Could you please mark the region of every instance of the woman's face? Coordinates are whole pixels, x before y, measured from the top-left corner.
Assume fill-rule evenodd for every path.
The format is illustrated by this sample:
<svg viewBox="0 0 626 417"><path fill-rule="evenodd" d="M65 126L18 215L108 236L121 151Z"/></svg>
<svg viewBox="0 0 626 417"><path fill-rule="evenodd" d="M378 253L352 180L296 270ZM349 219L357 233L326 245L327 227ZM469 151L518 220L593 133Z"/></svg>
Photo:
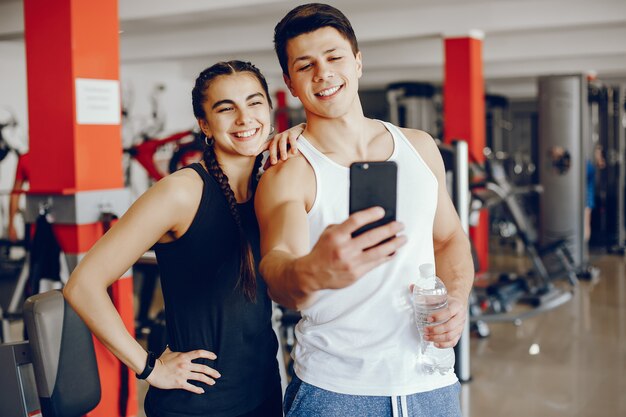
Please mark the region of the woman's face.
<svg viewBox="0 0 626 417"><path fill-rule="evenodd" d="M254 75L248 72L241 72L233 74L218 76L210 82L206 92L206 100L203 105L206 116L206 120L199 120L200 126L207 137L215 139L215 151L227 155L256 156L269 136L271 128L270 106L263 87Z"/></svg>

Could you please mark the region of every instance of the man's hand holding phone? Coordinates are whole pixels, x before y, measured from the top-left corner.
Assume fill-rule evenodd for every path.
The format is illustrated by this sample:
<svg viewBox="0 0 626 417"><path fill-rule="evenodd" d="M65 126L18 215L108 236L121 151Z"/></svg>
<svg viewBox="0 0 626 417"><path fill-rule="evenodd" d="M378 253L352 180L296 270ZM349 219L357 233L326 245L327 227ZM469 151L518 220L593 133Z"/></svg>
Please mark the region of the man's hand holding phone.
<svg viewBox="0 0 626 417"><path fill-rule="evenodd" d="M301 265L310 277L308 291L312 292L323 289L337 289L347 287L355 282L366 273L390 259L393 254L406 243L406 237L398 234L405 228L400 222L392 221L352 237L353 233L369 224L379 221L385 217L385 210L381 207L372 207L351 214L346 221L337 225L331 225L326 228L309 254L300 259Z"/></svg>

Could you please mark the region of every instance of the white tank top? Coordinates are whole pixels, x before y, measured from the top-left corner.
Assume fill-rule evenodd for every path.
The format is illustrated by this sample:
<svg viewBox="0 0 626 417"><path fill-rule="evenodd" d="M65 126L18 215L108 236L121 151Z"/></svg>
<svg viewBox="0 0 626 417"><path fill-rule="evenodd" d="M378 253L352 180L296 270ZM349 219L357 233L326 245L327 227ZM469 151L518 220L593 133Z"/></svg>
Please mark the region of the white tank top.
<svg viewBox="0 0 626 417"><path fill-rule="evenodd" d="M424 263L434 263L433 238L433 223L437 202L438 182L433 173L415 149L398 128L386 122L382 122L393 137L394 149L390 159L398 164L397 220L403 223L408 241L398 252L392 260L367 273L351 286L338 290L321 290L316 293L312 305L302 311L302 319L296 327L297 342L293 355L295 362L294 370L298 377L308 383L327 390L344 394L390 396L405 395L433 390L455 383L457 379L453 371L445 375L428 375L421 373L417 362L419 338L413 316L408 287L419 275L418 267ZM313 147L302 135L297 146L314 170L316 182L316 196L308 215L311 249L327 225L344 222L349 214L349 168L339 165Z"/></svg>

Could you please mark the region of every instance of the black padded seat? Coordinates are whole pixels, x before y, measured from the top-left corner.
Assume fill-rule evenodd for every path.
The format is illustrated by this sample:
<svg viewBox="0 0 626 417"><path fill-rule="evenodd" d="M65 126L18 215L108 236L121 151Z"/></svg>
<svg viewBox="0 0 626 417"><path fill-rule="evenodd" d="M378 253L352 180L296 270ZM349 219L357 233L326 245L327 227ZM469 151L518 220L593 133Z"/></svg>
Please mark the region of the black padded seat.
<svg viewBox="0 0 626 417"><path fill-rule="evenodd" d="M100 401L101 388L91 332L65 300L60 290L55 290L29 297L24 305L24 321L29 337L36 383L43 417L79 417L92 410Z"/></svg>

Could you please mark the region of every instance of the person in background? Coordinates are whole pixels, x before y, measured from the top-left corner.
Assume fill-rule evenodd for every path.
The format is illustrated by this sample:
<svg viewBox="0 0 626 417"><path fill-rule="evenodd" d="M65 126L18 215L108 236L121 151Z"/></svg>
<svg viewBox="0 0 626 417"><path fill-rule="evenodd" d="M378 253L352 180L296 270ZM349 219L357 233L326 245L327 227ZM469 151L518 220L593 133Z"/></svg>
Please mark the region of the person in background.
<svg viewBox="0 0 626 417"><path fill-rule="evenodd" d="M598 170L602 170L607 166L603 154L602 146L597 144L593 147L593 151L592 159L587 159L585 162L586 176L586 198L584 214L584 241L588 243L591 236L591 223L592 212L595 207L596 172Z"/></svg>

